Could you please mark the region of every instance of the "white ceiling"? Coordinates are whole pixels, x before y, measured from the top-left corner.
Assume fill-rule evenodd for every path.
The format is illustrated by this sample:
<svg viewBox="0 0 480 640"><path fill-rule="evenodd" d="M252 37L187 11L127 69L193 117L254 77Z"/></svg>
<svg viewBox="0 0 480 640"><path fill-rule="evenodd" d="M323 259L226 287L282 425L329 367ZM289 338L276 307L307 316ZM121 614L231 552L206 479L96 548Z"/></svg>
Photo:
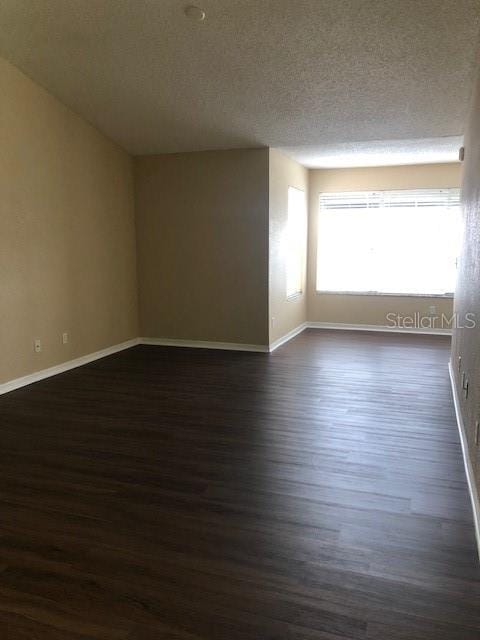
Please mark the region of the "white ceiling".
<svg viewBox="0 0 480 640"><path fill-rule="evenodd" d="M471 89L480 13L480 0L201 0L194 0L207 12L204 23L191 21L182 13L186 3L180 0L0 0L0 53L129 151L138 154L252 146L309 147L324 155L335 155L335 145L360 141L428 139L462 134Z"/></svg>
<svg viewBox="0 0 480 640"><path fill-rule="evenodd" d="M378 167L383 166L455 162L459 161L459 150L463 143L463 136L451 136L445 137L424 139L372 141L366 142L350 142L325 145L290 147L280 150L308 168Z"/></svg>

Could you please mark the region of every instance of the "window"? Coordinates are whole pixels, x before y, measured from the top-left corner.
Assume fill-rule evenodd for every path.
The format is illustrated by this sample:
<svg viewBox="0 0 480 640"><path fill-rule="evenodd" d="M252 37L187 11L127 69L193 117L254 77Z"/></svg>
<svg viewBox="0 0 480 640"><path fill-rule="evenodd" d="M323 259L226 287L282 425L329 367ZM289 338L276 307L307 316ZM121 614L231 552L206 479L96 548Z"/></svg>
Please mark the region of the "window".
<svg viewBox="0 0 480 640"><path fill-rule="evenodd" d="M286 293L288 298L301 294L303 290L303 284L305 267L306 225L306 212L305 195L303 191L293 187L288 187L288 215L286 233Z"/></svg>
<svg viewBox="0 0 480 640"><path fill-rule="evenodd" d="M459 248L460 234L459 189L428 190L338 193L324 193L320 195L317 254L317 291L445 295L454 291L456 275L456 260Z"/></svg>

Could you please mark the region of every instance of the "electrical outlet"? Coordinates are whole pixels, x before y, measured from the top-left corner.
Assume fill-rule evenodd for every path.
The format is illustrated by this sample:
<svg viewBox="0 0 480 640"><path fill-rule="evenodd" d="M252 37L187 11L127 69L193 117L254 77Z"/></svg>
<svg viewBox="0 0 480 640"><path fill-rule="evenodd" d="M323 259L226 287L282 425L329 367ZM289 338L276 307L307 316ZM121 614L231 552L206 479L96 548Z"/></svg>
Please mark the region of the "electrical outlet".
<svg viewBox="0 0 480 640"><path fill-rule="evenodd" d="M64 345L68 343L69 341L69 336L68 332L64 332L62 335L62 342Z"/></svg>
<svg viewBox="0 0 480 640"><path fill-rule="evenodd" d="M480 422L477 420L475 423L475 444L478 445L479 443L479 436L480 426Z"/></svg>
<svg viewBox="0 0 480 640"><path fill-rule="evenodd" d="M274 328L275 326L275 319L276 321L275 317L271 317L271 327Z"/></svg>
<svg viewBox="0 0 480 640"><path fill-rule="evenodd" d="M38 353L42 351L42 347L41 340L39 339L35 339L34 342L34 350L37 354Z"/></svg>

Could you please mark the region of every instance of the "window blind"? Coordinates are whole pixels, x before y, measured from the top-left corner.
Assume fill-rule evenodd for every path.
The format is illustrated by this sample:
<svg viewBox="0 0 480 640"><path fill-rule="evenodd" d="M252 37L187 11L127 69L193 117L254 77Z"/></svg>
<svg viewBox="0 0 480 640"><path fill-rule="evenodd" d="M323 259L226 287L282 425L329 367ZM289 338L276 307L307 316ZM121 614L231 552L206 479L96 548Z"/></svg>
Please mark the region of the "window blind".
<svg viewBox="0 0 480 640"><path fill-rule="evenodd" d="M319 209L317 247L317 291L430 295L444 295L454 292L456 276L456 259L458 255L461 229L459 217L460 189L420 189L413 190L325 193L319 195Z"/></svg>
<svg viewBox="0 0 480 640"><path fill-rule="evenodd" d="M394 208L448 207L458 207L460 203L460 189L450 188L452 189L428 189L388 191L354 192L324 193L320 194L320 207L325 210L348 209Z"/></svg>

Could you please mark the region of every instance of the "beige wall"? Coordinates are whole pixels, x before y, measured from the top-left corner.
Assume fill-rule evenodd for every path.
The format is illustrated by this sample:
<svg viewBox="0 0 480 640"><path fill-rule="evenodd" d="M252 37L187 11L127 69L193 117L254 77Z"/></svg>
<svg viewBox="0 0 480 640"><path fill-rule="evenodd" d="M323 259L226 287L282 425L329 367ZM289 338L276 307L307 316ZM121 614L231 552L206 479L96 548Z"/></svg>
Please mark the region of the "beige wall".
<svg viewBox="0 0 480 640"><path fill-rule="evenodd" d="M0 60L0 383L22 376L129 339L137 335L137 316L132 169L129 156L8 63ZM43 344L42 353L34 353L33 340L40 337ZM62 332L70 332L70 344L62 345Z"/></svg>
<svg viewBox="0 0 480 640"><path fill-rule="evenodd" d="M308 172L305 168L276 150L271 149L269 160L269 306L270 328L270 343L280 338L306 321L306 269L305 267L303 293L299 296L287 301L286 292L286 271L284 239L287 222L288 206L288 188L292 186L305 192L306 199L308 195ZM306 243L305 245L305 266L306 264Z"/></svg>
<svg viewBox="0 0 480 640"><path fill-rule="evenodd" d="M480 448L475 442L475 422L480 419L480 75L477 81L468 127L465 137L464 181L462 192L462 204L464 223L464 240L459 262L459 268L455 301L455 309L460 325L468 326L466 314L475 314L476 327L455 329L453 334L451 362L460 401L460 407L466 431L469 455L473 466L478 488L480 489ZM462 372L465 372L470 387L467 399L462 390Z"/></svg>
<svg viewBox="0 0 480 640"><path fill-rule="evenodd" d="M0 350L0 383L67 361L137 336L268 345L306 320L353 324L385 324L386 313L393 311L406 315L428 312L429 305L436 304L438 313L452 313L450 299L320 294L315 293L316 216L320 191L449 187L460 185L460 164L335 170L307 170L276 150L258 149L173 154L135 158L136 236L135 232L132 158L5 61L0 60L0 190ZM309 248L306 294L288 302L282 238L287 218L288 185L309 192ZM33 339L42 339L43 352L34 354ZM138 290L141 325L138 329L136 266L139 274ZM62 332L70 333L70 343L62 345Z"/></svg>
<svg viewBox="0 0 480 640"><path fill-rule="evenodd" d="M318 200L320 192L430 188L460 187L461 182L461 163L446 164L323 170L310 170L309 175L309 241L307 313L309 321L352 324L371 324L386 325L386 313L393 312L412 317L415 312L428 316L430 306L435 304L437 315L445 314L451 316L453 304L451 299L439 297L371 296L364 295L320 294L316 292L316 247Z"/></svg>
<svg viewBox="0 0 480 640"><path fill-rule="evenodd" d="M141 331L143 337L164 338L266 345L268 339L268 149L185 153L143 157L135 159L138 270Z"/></svg>

